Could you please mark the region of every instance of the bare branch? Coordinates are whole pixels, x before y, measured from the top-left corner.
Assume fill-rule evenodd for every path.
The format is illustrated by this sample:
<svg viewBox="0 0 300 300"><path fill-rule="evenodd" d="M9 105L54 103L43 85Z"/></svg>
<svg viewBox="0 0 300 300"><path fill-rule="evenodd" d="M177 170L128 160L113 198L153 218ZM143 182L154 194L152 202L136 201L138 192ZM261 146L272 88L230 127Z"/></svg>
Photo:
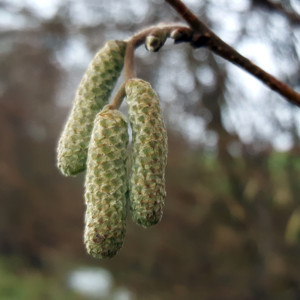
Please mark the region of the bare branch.
<svg viewBox="0 0 300 300"><path fill-rule="evenodd" d="M192 35L193 30L190 28L181 24L176 24L160 23L162 24L155 25L142 30L134 35L129 39L128 38L127 42L131 42L134 46L136 48L145 43L146 37L152 35L154 31L155 32L160 31L164 33L167 37L171 37L172 38L176 41L180 39L183 41L185 36L189 36L190 37L188 40L189 42ZM179 32L175 35L173 33L175 32Z"/></svg>
<svg viewBox="0 0 300 300"><path fill-rule="evenodd" d="M300 94L295 91L284 83L279 80L256 65L249 60L223 41L193 14L181 0L164 0L168 3L175 9L190 26L194 31L194 35L192 44L196 47L201 47L205 46L218 55L238 66L247 71L260 80L269 87L283 96L288 101L300 107Z"/></svg>

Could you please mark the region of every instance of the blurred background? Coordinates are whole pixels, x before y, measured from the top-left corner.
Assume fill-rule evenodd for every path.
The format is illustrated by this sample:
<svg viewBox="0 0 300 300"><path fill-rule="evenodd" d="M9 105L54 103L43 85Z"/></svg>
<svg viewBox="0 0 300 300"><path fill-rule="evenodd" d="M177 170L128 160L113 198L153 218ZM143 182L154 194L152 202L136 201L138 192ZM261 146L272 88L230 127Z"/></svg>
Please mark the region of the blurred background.
<svg viewBox="0 0 300 300"><path fill-rule="evenodd" d="M169 138L169 154L167 172L167 198L164 215L160 224L147 230L137 227L128 217L126 241L119 254L111 260L98 260L88 257L83 244L84 214L83 188L84 174L74 178L64 178L56 168L56 144L71 105L79 81L95 52L109 39L125 39L144 27L160 22L180 21L175 12L161 0L116 0L112 1L90 0L0 0L0 254L0 299L103 299L107 300L166 299L250 300L255 299L300 299L300 156L300 111L248 74L204 49L193 50L188 44L172 45L171 40L157 53L148 53L143 46L136 51L136 70L138 76L150 82L160 95ZM223 39L260 66L300 92L300 5L298 0L209 0L205 1L185 0L186 4Z"/></svg>

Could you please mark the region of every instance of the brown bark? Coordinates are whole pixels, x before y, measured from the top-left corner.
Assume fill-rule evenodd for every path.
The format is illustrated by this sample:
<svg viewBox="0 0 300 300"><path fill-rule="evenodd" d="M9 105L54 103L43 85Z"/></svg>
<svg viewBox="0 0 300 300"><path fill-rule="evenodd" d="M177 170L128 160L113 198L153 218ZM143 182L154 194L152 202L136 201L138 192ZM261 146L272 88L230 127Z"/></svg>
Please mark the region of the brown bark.
<svg viewBox="0 0 300 300"><path fill-rule="evenodd" d="M270 88L283 96L288 101L300 107L300 94L282 82L253 63L248 59L240 54L233 48L227 44L221 39L190 11L184 3L180 0L164 0L176 10L195 32L193 41L192 42L195 47L201 47L205 46L216 54L247 71L265 84Z"/></svg>

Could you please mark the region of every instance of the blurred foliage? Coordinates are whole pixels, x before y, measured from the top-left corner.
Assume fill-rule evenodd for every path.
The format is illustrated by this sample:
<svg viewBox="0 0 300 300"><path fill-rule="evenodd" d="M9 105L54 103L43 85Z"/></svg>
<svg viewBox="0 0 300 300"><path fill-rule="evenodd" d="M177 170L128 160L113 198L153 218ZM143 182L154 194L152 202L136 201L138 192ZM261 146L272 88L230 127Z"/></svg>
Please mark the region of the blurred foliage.
<svg viewBox="0 0 300 300"><path fill-rule="evenodd" d="M45 274L38 270L28 268L19 257L12 257L10 258L0 257L0 298L4 300L38 300L43 299L56 300L71 299L78 300L83 298L68 290L61 278L54 277L53 275Z"/></svg>
<svg viewBox="0 0 300 300"><path fill-rule="evenodd" d="M78 299L63 286L62 275L82 264L104 267L111 271L117 283L130 289L138 299L206 299L210 300L267 299L295 300L300 298L300 245L285 240L287 224L299 205L300 186L299 109L287 104L275 94L256 85L254 80L202 49L195 51L186 45L172 46L168 44L158 53L147 53L143 48L137 51L136 63L138 76L150 81L161 97L169 134L169 154L167 172L167 199L164 216L160 224L147 230L138 227L128 220L127 234L124 246L119 254L111 260L94 260L86 255L83 243L83 174L77 178L63 178L55 167L55 154L57 140L80 78L94 52L108 39L126 38L144 26L158 22L178 19L161 0L124 2L120 0L111 2L91 1L53 1L58 4L52 15L49 7L46 16L37 9L38 2L0 1L2 12L10 22L5 26L1 22L0 41L0 252L0 299ZM258 41L270 49L276 59L273 71L291 85L299 88L299 31L297 23L288 21L288 15L272 6L264 6L263 11L257 1L187 1L196 13L226 40L236 47L251 51L250 45ZM296 2L286 0L283 6L296 13ZM281 153L273 148L278 144L287 151Z"/></svg>

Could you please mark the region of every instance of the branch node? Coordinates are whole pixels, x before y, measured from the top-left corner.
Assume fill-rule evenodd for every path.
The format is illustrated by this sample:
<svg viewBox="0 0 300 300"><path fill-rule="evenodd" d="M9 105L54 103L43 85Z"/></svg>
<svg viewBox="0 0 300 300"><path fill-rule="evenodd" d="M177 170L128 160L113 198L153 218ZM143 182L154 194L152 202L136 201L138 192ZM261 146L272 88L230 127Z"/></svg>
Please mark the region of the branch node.
<svg viewBox="0 0 300 300"><path fill-rule="evenodd" d="M178 27L171 31L170 36L170 38L174 39L174 43L176 44L184 42L188 42L192 40L193 35L193 31L189 28L185 27Z"/></svg>
<svg viewBox="0 0 300 300"><path fill-rule="evenodd" d="M146 37L145 42L145 46L148 51L153 52L158 52L162 46L163 46L166 41L167 37L167 31L163 28L156 28Z"/></svg>
<svg viewBox="0 0 300 300"><path fill-rule="evenodd" d="M209 41L211 40L211 36L209 34L205 34L195 33L192 38L191 43L191 45L195 48L205 47L208 46Z"/></svg>

